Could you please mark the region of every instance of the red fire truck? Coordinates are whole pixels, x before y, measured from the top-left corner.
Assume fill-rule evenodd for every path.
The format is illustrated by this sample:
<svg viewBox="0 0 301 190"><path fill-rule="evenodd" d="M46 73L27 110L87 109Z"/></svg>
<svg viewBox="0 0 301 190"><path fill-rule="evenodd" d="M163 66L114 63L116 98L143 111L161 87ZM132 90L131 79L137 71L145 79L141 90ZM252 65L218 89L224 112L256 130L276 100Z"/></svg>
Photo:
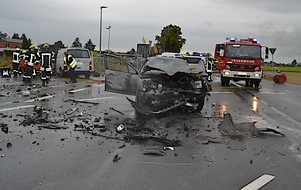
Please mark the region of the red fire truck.
<svg viewBox="0 0 301 190"><path fill-rule="evenodd" d="M262 53L262 47L256 38L239 39L232 37L231 38L227 38L225 43L220 44L216 44L214 56L219 71L221 75L221 82L222 86L228 86L231 79L235 81L239 81L241 80L246 81L246 87L258 87L261 81L262 75L262 60L263 62ZM265 53L265 58L268 59L268 49L266 46Z"/></svg>

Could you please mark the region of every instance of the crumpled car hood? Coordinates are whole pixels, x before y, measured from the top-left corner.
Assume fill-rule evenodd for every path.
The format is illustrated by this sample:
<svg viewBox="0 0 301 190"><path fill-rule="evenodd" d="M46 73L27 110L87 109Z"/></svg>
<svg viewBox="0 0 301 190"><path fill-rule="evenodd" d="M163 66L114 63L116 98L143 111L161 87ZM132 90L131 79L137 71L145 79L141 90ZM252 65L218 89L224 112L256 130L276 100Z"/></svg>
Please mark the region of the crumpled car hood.
<svg viewBox="0 0 301 190"><path fill-rule="evenodd" d="M178 72L195 74L203 72L205 73L205 69L204 65L196 64L192 65L184 64L173 64L175 65L167 64L153 64L149 63L143 70L143 72L146 71L152 70L154 69L159 70L164 72L170 76L171 76ZM174 59L176 58L171 58Z"/></svg>

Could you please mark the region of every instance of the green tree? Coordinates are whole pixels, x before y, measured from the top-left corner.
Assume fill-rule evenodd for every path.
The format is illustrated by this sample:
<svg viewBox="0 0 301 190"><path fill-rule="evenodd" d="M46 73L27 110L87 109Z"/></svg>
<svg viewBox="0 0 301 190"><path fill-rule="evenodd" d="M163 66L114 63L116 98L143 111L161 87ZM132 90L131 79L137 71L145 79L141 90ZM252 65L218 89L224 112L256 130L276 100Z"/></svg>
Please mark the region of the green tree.
<svg viewBox="0 0 301 190"><path fill-rule="evenodd" d="M26 35L24 34L22 34L21 39L23 40L23 44L22 45L23 49L28 49L31 44L31 39L26 37Z"/></svg>
<svg viewBox="0 0 301 190"><path fill-rule="evenodd" d="M0 31L0 37L6 38L7 36L8 38L8 34L6 33L2 33L4 32Z"/></svg>
<svg viewBox="0 0 301 190"><path fill-rule="evenodd" d="M87 49L90 49L88 50L93 51L95 49L96 45L93 44L91 39L89 39L87 43L86 43L84 47Z"/></svg>
<svg viewBox="0 0 301 190"><path fill-rule="evenodd" d="M82 43L81 45L79 38L77 37L72 44L71 48L72 47L82 47Z"/></svg>
<svg viewBox="0 0 301 190"><path fill-rule="evenodd" d="M181 29L179 26L170 24L170 25L164 27L161 31L161 36L157 35L156 34L155 40L157 41L157 45L159 52L159 53L166 52L177 52L179 53L186 41L187 40L181 37L182 34Z"/></svg>
<svg viewBox="0 0 301 190"><path fill-rule="evenodd" d="M62 40L61 42L60 40L56 42L52 45L50 45L50 50L54 52L55 52L56 55L58 51L58 50L64 48L66 48L64 44L63 45Z"/></svg>
<svg viewBox="0 0 301 190"><path fill-rule="evenodd" d="M20 39L19 34L18 33L14 33L12 37L12 39Z"/></svg>
<svg viewBox="0 0 301 190"><path fill-rule="evenodd" d="M291 64L292 66L296 66L297 65L297 61L298 60L294 59Z"/></svg>
<svg viewBox="0 0 301 190"><path fill-rule="evenodd" d="M134 48L130 48L132 49L126 52L128 53L125 54L136 54L136 52Z"/></svg>

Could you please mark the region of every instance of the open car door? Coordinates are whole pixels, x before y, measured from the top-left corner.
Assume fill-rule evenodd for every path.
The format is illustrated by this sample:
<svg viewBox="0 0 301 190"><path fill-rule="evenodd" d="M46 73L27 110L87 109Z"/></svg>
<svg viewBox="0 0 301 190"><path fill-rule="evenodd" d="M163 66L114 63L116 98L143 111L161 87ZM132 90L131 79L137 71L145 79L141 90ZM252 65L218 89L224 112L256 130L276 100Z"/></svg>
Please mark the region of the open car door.
<svg viewBox="0 0 301 190"><path fill-rule="evenodd" d="M122 94L131 95L136 95L136 91L137 85L139 78L138 70L129 62L121 57L115 55L109 54L104 54L105 76L105 91L113 92Z"/></svg>

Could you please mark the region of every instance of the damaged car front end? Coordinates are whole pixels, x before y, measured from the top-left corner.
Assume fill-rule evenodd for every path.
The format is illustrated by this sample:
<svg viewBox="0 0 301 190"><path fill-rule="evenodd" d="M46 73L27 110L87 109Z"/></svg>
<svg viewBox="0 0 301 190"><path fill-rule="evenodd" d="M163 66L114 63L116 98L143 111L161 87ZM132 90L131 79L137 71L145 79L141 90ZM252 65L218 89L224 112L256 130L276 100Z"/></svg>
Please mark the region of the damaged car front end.
<svg viewBox="0 0 301 190"><path fill-rule="evenodd" d="M208 76L203 65L197 65L189 66L184 60L175 58L156 57L152 57L143 65L139 71L131 64L119 61L120 67L127 68L117 74L116 67L112 72L112 59L117 59L112 55L105 55L106 75L106 81L105 90L108 91L134 95L136 100L134 101L127 97L138 114L150 115L163 113L180 107L187 109L190 111L200 111L203 107L206 94L211 90L211 86L208 80ZM121 76L125 76L122 81ZM114 79L115 75L118 79ZM115 83L119 83L117 87Z"/></svg>

